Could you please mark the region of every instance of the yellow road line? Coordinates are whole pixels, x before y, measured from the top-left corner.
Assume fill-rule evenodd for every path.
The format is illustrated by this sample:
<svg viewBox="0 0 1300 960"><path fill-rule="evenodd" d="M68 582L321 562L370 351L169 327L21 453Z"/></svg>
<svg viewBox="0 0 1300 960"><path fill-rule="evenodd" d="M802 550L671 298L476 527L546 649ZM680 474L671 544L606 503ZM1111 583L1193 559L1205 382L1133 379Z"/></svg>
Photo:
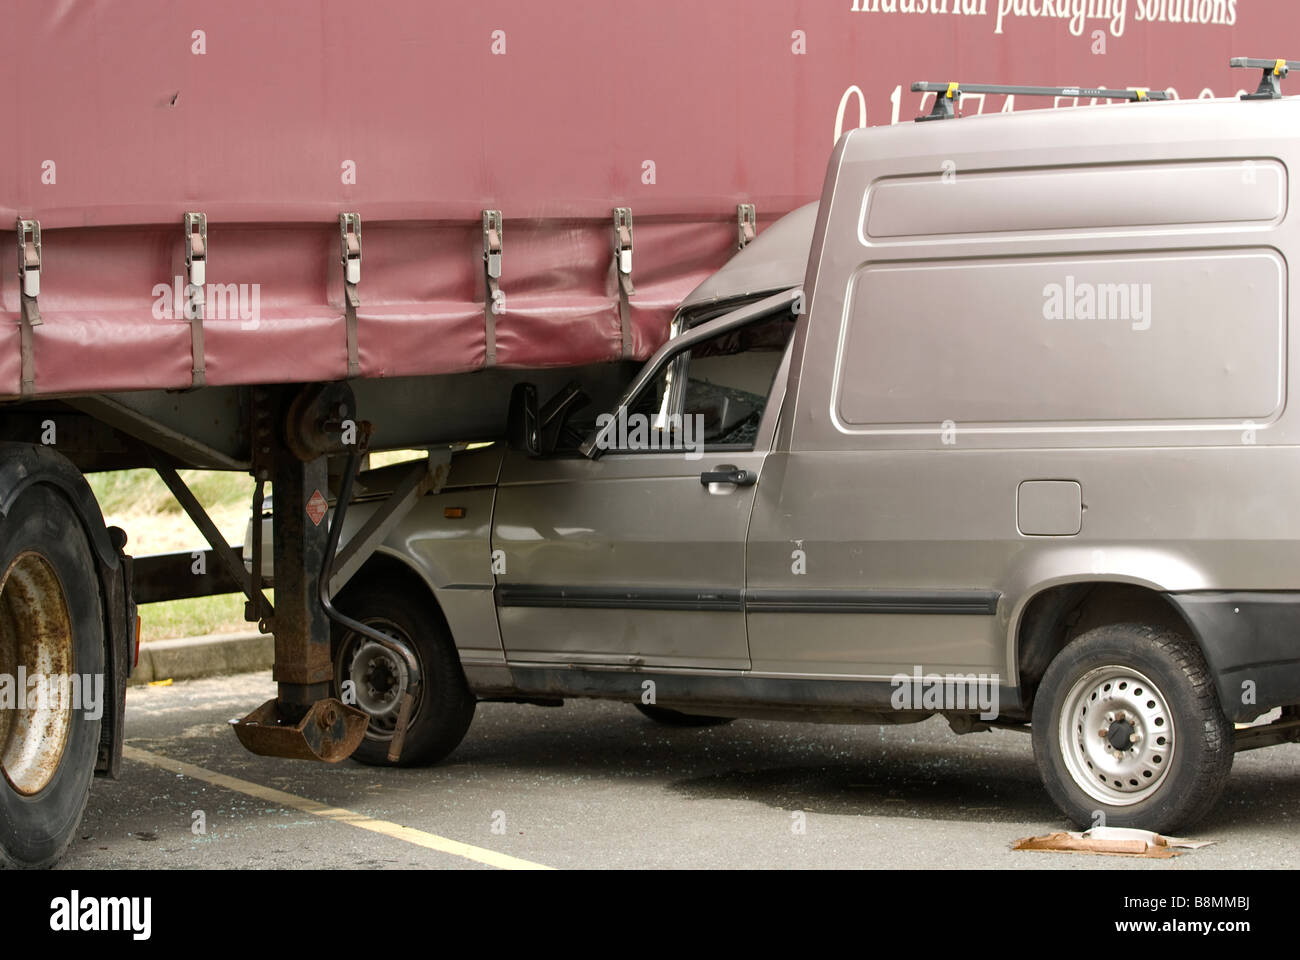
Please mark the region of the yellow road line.
<svg viewBox="0 0 1300 960"><path fill-rule="evenodd" d="M377 819L343 808L335 807L249 781L216 772L128 745L123 745L124 757L227 789L316 816L380 834L443 853L503 869L548 870L546 866L479 847L463 843L391 822Z"/></svg>

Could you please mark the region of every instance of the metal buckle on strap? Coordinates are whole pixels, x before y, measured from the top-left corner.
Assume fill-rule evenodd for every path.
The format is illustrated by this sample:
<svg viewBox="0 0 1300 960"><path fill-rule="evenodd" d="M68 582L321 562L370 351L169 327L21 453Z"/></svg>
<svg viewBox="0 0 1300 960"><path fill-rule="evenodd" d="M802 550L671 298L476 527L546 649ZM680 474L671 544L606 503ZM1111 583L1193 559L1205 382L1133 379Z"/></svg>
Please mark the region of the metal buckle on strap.
<svg viewBox="0 0 1300 960"><path fill-rule="evenodd" d="M42 252L40 224L38 220L26 220L20 219L17 224L18 260L18 272L23 297L34 299L39 296Z"/></svg>
<svg viewBox="0 0 1300 960"><path fill-rule="evenodd" d="M185 263L187 270L189 283L202 289L206 283L207 237L206 215L198 212L184 213L185 247Z"/></svg>
<svg viewBox="0 0 1300 960"><path fill-rule="evenodd" d="M501 278L502 261L503 220L501 210L482 210L483 234L483 257L487 279L497 281Z"/></svg>
<svg viewBox="0 0 1300 960"><path fill-rule="evenodd" d="M344 269L345 284L354 286L359 283L362 257L361 238L361 219L359 213L339 213L339 220L341 244L340 256Z"/></svg>
<svg viewBox="0 0 1300 960"><path fill-rule="evenodd" d="M206 382L205 353L203 326L205 306L206 267L208 255L206 214L198 212L188 212L183 215L186 278L185 301L185 315L191 325L192 382L191 389L202 387Z"/></svg>
<svg viewBox="0 0 1300 960"><path fill-rule="evenodd" d="M485 284L484 319L485 343L485 366L494 366L496 362L496 341L495 332L496 316L504 311L504 296L500 290L499 282L502 274L503 246L503 216L501 210L482 210L483 249L483 260Z"/></svg>
<svg viewBox="0 0 1300 960"><path fill-rule="evenodd" d="M632 281L633 221L631 209L627 207L616 207L614 211L613 246L615 268L618 275L621 348L621 357L627 360L633 353L630 298L635 292Z"/></svg>
<svg viewBox="0 0 1300 960"><path fill-rule="evenodd" d="M361 219L359 213L339 213L340 243L340 260L343 268L345 307L345 317L348 377L353 378L360 374L356 310L360 303L357 288L361 275L362 248L361 241Z"/></svg>
<svg viewBox="0 0 1300 960"><path fill-rule="evenodd" d="M613 246L617 270L621 283L625 283L627 294L633 293L631 282L633 246L633 221L631 209L627 207L614 208L614 229Z"/></svg>
<svg viewBox="0 0 1300 960"><path fill-rule="evenodd" d="M742 203L737 205L738 249L743 249L755 239L757 230L756 223L756 209L753 203Z"/></svg>
<svg viewBox="0 0 1300 960"><path fill-rule="evenodd" d="M18 274L20 285L20 393L24 398L35 394L34 374L34 327L42 324L37 298L40 292L42 256L41 234L39 221L19 219L17 223L18 263Z"/></svg>

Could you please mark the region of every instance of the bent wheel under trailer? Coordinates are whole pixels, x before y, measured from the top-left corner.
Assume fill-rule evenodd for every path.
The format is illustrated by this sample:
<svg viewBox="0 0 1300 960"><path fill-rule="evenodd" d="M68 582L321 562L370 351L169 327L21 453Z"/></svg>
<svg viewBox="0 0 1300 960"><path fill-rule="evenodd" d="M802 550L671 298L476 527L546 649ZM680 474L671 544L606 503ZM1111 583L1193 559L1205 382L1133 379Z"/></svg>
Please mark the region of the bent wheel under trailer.
<svg viewBox="0 0 1300 960"><path fill-rule="evenodd" d="M433 455L413 467L408 478L341 555L338 548L354 481L372 426L356 419L356 400L347 384L331 383L284 390L253 388L250 399L250 468L256 482L251 515L262 517L265 485L270 480L277 500L272 522L274 606L263 593L261 523L253 523L252 568L245 571L241 557L228 545L174 469L159 461L154 467L217 553L247 599L245 617L274 632L276 696L233 725L243 747L258 755L336 762L352 754L365 736L369 715L333 696L334 666L331 645L331 622L376 643L403 665L406 684L389 756L395 761L401 754L407 719L420 690L420 664L409 648L386 634L339 611L330 600L399 518L434 486L440 474ZM329 516L331 478L337 488L337 508Z"/></svg>
<svg viewBox="0 0 1300 960"><path fill-rule="evenodd" d="M133 559L125 554L126 534L107 526L81 470L151 465L210 544L213 570L196 577L191 553L146 559L138 578L142 603L230 592L244 593L246 618L274 634L277 696L232 725L241 745L258 755L337 762L351 755L365 738L370 715L335 696L332 624L384 650L403 670L404 685L386 758L397 762L421 682L420 662L409 646L335 608L331 600L421 497L439 488L445 477L450 450L431 450L427 458L413 462L406 477L340 550L341 533L372 425L356 419L356 400L348 384L253 388L242 393L231 440L247 444L244 466L254 477L253 517L261 517L268 481L275 493L271 580L262 577L261 523L252 524L251 570L220 532L177 471L180 466L236 468L242 465L134 410L102 398L19 410L7 420L6 437L54 421L63 433L55 446L0 441L0 707L0 866L48 867L64 852L79 826L93 775L118 776L126 685L138 639ZM30 677L62 681L63 700L17 688ZM264 591L274 585L274 606Z"/></svg>

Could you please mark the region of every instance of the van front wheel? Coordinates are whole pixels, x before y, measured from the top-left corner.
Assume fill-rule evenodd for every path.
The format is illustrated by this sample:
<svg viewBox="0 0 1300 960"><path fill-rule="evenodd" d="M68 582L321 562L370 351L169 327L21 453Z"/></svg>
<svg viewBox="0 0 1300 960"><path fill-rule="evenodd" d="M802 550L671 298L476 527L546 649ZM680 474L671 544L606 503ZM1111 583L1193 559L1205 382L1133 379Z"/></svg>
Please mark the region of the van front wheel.
<svg viewBox="0 0 1300 960"><path fill-rule="evenodd" d="M351 757L365 764L406 766L432 764L449 755L464 738L477 704L467 684L452 637L432 602L399 582L384 581L377 576L359 576L340 593L337 606L359 622L376 629L413 653L421 673L421 682L410 711L399 759L388 759L409 681L403 659L375 641L335 624L332 633L335 674L335 695L370 715L365 737Z"/></svg>
<svg viewBox="0 0 1300 960"><path fill-rule="evenodd" d="M1220 796L1233 762L1234 733L1220 706L1212 678L1198 647L1188 638L1165 628L1136 624L1110 624L1092 629L1072 641L1049 666L1034 700L1032 732L1035 755L1045 787L1059 807L1081 829L1101 825L1172 832L1194 824L1212 808Z"/></svg>

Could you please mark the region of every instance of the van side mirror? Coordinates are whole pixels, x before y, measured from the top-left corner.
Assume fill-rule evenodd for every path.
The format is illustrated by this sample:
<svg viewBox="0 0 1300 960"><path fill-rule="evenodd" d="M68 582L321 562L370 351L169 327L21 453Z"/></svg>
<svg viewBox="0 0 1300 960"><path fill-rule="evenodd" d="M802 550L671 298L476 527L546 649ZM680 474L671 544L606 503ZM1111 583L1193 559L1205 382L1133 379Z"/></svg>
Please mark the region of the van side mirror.
<svg viewBox="0 0 1300 960"><path fill-rule="evenodd" d="M579 382L575 380L570 382L540 408L538 415L540 437L539 442L542 454L548 456L554 453L560 443L562 435L572 415L590 404L590 399L581 389Z"/></svg>
<svg viewBox="0 0 1300 960"><path fill-rule="evenodd" d="M516 383L512 389L508 410L507 427L507 442L510 449L527 453L530 456L540 456L541 452L539 408L536 386L531 383Z"/></svg>

